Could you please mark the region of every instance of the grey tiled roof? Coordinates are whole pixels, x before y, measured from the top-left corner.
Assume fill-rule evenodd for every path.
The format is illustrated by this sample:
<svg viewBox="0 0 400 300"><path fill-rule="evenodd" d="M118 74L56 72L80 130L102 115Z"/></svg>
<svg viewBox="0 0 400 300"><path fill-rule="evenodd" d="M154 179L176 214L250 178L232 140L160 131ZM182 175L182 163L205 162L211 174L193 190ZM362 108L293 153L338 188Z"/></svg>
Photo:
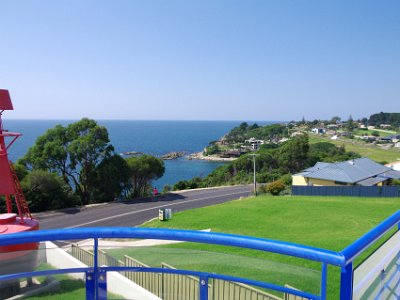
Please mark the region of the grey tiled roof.
<svg viewBox="0 0 400 300"><path fill-rule="evenodd" d="M388 171L378 175L380 177L385 178L400 179L400 172L395 170L390 170Z"/></svg>
<svg viewBox="0 0 400 300"><path fill-rule="evenodd" d="M309 168L298 174L309 178L319 179L349 183L353 184L381 174L387 178L395 178L400 177L400 172L391 169L375 162L367 158L361 158L353 160L335 163L318 163L313 167Z"/></svg>
<svg viewBox="0 0 400 300"><path fill-rule="evenodd" d="M357 182L357 185L366 186L370 186L375 185L388 179L386 178L376 177L373 177Z"/></svg>

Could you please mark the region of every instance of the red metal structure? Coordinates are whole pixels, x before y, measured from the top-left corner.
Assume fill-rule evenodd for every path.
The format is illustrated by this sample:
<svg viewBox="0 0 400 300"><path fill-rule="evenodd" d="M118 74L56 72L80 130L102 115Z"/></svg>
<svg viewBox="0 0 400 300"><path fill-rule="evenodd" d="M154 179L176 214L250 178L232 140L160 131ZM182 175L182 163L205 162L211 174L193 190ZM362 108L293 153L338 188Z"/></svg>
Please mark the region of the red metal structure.
<svg viewBox="0 0 400 300"><path fill-rule="evenodd" d="M0 213L0 235L35 230L39 230L39 222L32 217L18 178L12 163L8 158L8 149L22 134L8 131L3 128L2 117L3 112L7 110L13 110L13 106L11 100L8 90L0 89L0 197L5 197L6 207L6 213ZM0 274L7 274L4 272L14 273L18 271L30 271L34 270L37 264L37 255L38 243L23 244L4 246L0 246ZM9 282L0 286L0 292L1 296L10 296L19 290L19 282ZM13 213L14 205L18 213ZM6 138L11 140L6 144Z"/></svg>

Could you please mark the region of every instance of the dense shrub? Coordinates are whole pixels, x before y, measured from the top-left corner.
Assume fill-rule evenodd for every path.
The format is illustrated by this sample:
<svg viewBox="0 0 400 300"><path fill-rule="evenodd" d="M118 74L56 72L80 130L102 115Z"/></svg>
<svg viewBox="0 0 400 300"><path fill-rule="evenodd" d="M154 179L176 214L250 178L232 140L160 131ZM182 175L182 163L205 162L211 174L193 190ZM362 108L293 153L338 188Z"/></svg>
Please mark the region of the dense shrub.
<svg viewBox="0 0 400 300"><path fill-rule="evenodd" d="M284 183L280 180L275 180L277 181L272 182L267 185L267 191L273 195L279 195L285 188L286 187Z"/></svg>
<svg viewBox="0 0 400 300"><path fill-rule="evenodd" d="M258 193L261 194L265 194L267 192L266 187L266 185L262 184L263 185L259 185L257 191L258 189Z"/></svg>
<svg viewBox="0 0 400 300"><path fill-rule="evenodd" d="M283 182L286 186L291 186L292 184L292 175L290 174L286 174L282 176L281 176L279 180Z"/></svg>
<svg viewBox="0 0 400 300"><path fill-rule="evenodd" d="M30 209L33 212L71 207L81 204L78 197L74 195L69 187L65 183L62 178L55 173L50 173L43 170L34 170L28 174L21 183L25 195L28 201Z"/></svg>

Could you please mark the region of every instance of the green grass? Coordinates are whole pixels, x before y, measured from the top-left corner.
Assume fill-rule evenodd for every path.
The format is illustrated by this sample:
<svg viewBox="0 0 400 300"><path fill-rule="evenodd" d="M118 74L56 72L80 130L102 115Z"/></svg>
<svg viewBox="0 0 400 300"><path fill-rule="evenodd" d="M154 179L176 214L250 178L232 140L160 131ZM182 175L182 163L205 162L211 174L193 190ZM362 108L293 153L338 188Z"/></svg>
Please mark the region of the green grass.
<svg viewBox="0 0 400 300"><path fill-rule="evenodd" d="M281 197L262 196L255 198L250 198L174 214L173 219L167 222L153 221L143 225L147 227L193 229L197 230L211 228L213 232L231 233L252 236L297 243L335 251L341 250L398 210L400 200L396 198L317 197L297 197L285 196ZM266 280L270 280L272 275L268 273L269 269L282 271L271 282L287 283L287 272L293 272L287 265L293 265L316 270L320 270L320 265L316 263L284 256L252 250L232 248L220 246L188 243L160 247L137 249L124 249L124 253L113 250L108 252L120 257L125 253L150 265L154 266L164 261L177 267L216 272ZM319 282L315 282L315 278L311 271L306 272L302 269L294 267L295 272L310 274L305 281L298 280L296 276L290 278L291 284L298 288L315 292ZM338 299L339 269L335 267L329 267L329 278L328 293L329 299Z"/></svg>
<svg viewBox="0 0 400 300"><path fill-rule="evenodd" d="M386 150L379 147L375 145L367 144L365 142L356 140L354 139L350 139L344 138L339 141L337 140L332 140L328 137L323 137L319 135L311 135L310 133L309 138L310 143L325 142L329 142L334 144L338 146L345 146L346 151L352 151L358 153L363 157L367 157L377 162L381 162L383 161L390 162L400 160L400 150L393 148Z"/></svg>
<svg viewBox="0 0 400 300"><path fill-rule="evenodd" d="M371 130L367 130L357 129L352 132L353 135L363 136L364 135L371 135L374 133L378 133L380 137L384 137L389 135L397 133L395 131L383 130L380 129L376 130L377 129Z"/></svg>
<svg viewBox="0 0 400 300"><path fill-rule="evenodd" d="M86 288L85 284L82 280L76 279L66 274L64 275L53 275L56 281L60 283L59 289L56 291L48 292L44 292L38 295L26 298L32 300L41 300L45 299L48 300L67 300L86 299ZM38 266L37 271L48 270L53 270L54 268L52 265L43 263ZM119 299L121 298L112 293L108 293L108 299ZM45 276L35 277L41 283L45 282Z"/></svg>

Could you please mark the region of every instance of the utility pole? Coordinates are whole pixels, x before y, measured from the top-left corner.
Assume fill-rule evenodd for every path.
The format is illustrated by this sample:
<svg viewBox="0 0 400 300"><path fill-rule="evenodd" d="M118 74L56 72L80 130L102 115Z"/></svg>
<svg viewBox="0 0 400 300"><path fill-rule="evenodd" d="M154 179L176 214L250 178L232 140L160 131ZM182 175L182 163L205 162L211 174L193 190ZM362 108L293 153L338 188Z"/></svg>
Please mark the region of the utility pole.
<svg viewBox="0 0 400 300"><path fill-rule="evenodd" d="M248 155L253 157L253 177L254 191L254 195L257 195L256 178L256 156L259 156L259 154L250 154Z"/></svg>

